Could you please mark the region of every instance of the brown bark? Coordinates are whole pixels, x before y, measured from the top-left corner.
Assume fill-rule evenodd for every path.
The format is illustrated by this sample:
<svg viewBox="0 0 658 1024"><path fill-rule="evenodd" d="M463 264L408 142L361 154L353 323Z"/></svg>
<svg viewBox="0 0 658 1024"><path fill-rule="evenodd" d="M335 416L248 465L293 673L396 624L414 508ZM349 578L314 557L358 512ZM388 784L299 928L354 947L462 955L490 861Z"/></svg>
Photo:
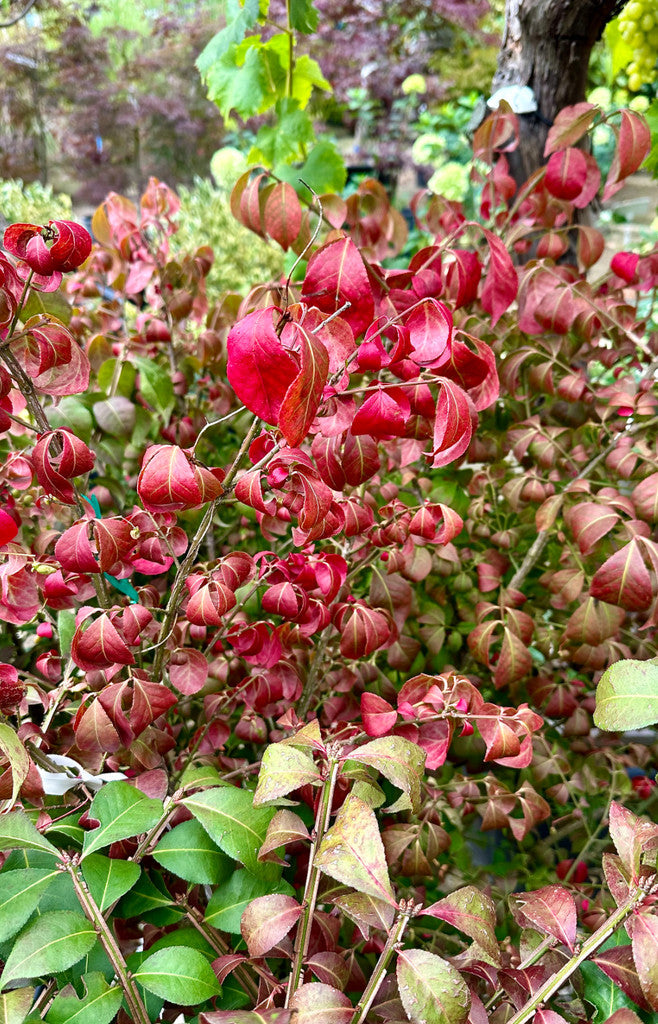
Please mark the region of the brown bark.
<svg viewBox="0 0 658 1024"><path fill-rule="evenodd" d="M506 0L505 32L491 91L514 84L531 86L538 105L538 113L520 116L520 139L518 149L510 155L511 170L516 180L521 183L544 162L543 152L548 129L559 109L585 100L587 72L591 51L607 24L624 6L625 0Z"/></svg>

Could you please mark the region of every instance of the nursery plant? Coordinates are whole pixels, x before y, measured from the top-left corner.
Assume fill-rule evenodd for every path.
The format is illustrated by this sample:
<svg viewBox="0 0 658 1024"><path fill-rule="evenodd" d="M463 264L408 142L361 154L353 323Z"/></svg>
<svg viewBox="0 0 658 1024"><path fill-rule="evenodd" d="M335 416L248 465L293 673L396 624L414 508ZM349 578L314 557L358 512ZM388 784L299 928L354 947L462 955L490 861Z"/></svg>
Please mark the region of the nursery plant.
<svg viewBox="0 0 658 1024"><path fill-rule="evenodd" d="M646 156L650 134L640 115L582 105L562 111L549 132L545 166L517 191L506 162L519 134L515 116L503 106L475 134L480 200L477 218L430 193L414 200L415 226L427 243L408 254L405 224L378 183L366 180L349 199L297 190L262 169L245 171L232 191L232 212L247 228L291 254L292 274L209 303L204 286L214 257L208 245L171 257L180 200L154 178L137 205L112 193L93 216L93 235L69 220L9 225L0 262L1 588L0 851L0 1014L3 1021L241 1024L398 1024L655 1022L658 1009L655 734L634 720L643 671L655 657L658 587L658 419L655 394L657 254L615 253L607 267L602 233L574 218L597 194L613 195ZM584 144L589 131L604 122L616 138L616 155L605 183ZM626 690L602 680L594 728L595 688L604 670L622 659L637 664Z"/></svg>

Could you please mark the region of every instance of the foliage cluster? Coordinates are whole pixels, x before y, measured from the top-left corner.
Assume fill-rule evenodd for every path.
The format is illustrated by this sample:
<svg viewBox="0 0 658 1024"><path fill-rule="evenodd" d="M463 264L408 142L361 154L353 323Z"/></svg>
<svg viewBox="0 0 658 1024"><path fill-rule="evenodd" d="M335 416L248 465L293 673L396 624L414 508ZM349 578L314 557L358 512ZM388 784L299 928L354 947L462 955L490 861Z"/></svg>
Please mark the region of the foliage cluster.
<svg viewBox="0 0 658 1024"><path fill-rule="evenodd" d="M517 192L506 163L519 127L510 109L501 108L475 134L481 191L477 216L426 192L413 201L414 216L428 243L403 258L407 227L379 183L368 179L352 196L309 197L260 169L243 173L231 194L231 210L244 226L299 258L294 277L208 302L209 245L171 255L181 201L167 186L152 178L138 205L112 193L93 216L94 246L84 229L64 219L8 227L0 260L1 619L6 624L0 673L1 817L0 984L3 1013L14 1022L257 1024L504 1024L655 1021L658 1011L657 826L639 815L655 808L654 749L636 737L599 731L650 723L636 720L658 624L658 421L654 383L658 346L652 330L657 254L616 253L608 270L597 271L604 237L575 216L602 188L597 162L577 144L607 116L589 103L562 111L548 135L547 163ZM614 195L647 154L649 130L640 116L623 111L611 119L618 146L601 195Z"/></svg>
<svg viewBox="0 0 658 1024"><path fill-rule="evenodd" d="M38 223L52 219L70 219L72 212L72 204L69 196L63 193L55 193L51 186L44 186L38 181L26 184L20 179L0 181L0 222L3 228L12 223L19 222Z"/></svg>

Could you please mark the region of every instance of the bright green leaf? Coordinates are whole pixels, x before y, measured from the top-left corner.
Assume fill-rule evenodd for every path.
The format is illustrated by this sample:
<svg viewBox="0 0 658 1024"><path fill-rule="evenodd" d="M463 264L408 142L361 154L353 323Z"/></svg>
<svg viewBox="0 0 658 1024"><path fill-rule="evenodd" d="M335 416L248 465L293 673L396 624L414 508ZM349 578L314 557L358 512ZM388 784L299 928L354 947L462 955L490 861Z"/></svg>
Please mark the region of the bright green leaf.
<svg viewBox="0 0 658 1024"><path fill-rule="evenodd" d="M47 869L27 868L21 870L5 871L0 876L0 941L4 941L19 931L37 907L44 892L55 878L59 877L60 872Z"/></svg>
<svg viewBox="0 0 658 1024"><path fill-rule="evenodd" d="M265 839L268 825L275 812L273 808L257 808L253 806L253 794L248 791L226 786L211 789L195 794L182 801L221 849L231 857L238 860L255 873L262 867L258 860L258 852Z"/></svg>
<svg viewBox="0 0 658 1024"><path fill-rule="evenodd" d="M119 372L118 381L114 381L115 368L117 361L115 357L104 361L98 369L97 380L99 390L107 394L113 385L113 393L125 396L129 398L133 393L136 377L136 368L130 363L124 361Z"/></svg>
<svg viewBox="0 0 658 1024"><path fill-rule="evenodd" d="M47 840L35 827L22 810L0 815L0 850L25 849L40 850L59 858L59 852L56 847Z"/></svg>
<svg viewBox="0 0 658 1024"><path fill-rule="evenodd" d="M92 854L85 859L82 866L83 875L95 902L103 912L134 886L139 877L141 868L137 864L124 860L114 859L98 854Z"/></svg>
<svg viewBox="0 0 658 1024"><path fill-rule="evenodd" d="M86 833L83 850L83 857L114 842L139 835L154 827L164 812L162 802L148 797L134 787L123 781L114 781L103 786L93 800L89 813L90 817L100 820L100 827Z"/></svg>
<svg viewBox="0 0 658 1024"><path fill-rule="evenodd" d="M307 113L300 109L297 99L280 99L276 105L276 115L272 124L263 125L257 133L254 144L248 156L249 163L260 163L272 168L281 164L286 165L301 158L306 148L312 145L315 137L312 121ZM290 182L294 185L299 182ZM294 169L290 169L291 175Z"/></svg>
<svg viewBox="0 0 658 1024"><path fill-rule="evenodd" d="M216 34L208 43L197 59L196 65L205 81L208 72L219 58L233 45L241 43L248 31L256 25L259 14L259 0L244 0L244 4L237 0L227 0L225 16L226 22L226 27Z"/></svg>
<svg viewBox="0 0 658 1024"><path fill-rule="evenodd" d="M121 988L117 986L111 987L101 973L94 972L82 975L85 994L79 999L72 986L68 986L57 995L45 1017L47 1024L109 1024L117 1014L122 1002L123 996Z"/></svg>
<svg viewBox="0 0 658 1024"><path fill-rule="evenodd" d="M182 823L164 835L153 852L154 859L163 867L179 877L196 884L217 884L227 879L234 869L234 862L220 852L206 831L198 821L193 819Z"/></svg>
<svg viewBox="0 0 658 1024"><path fill-rule="evenodd" d="M63 659L67 659L70 654L72 638L75 632L75 612L68 609L58 610L57 617L57 635L59 640L60 654Z"/></svg>
<svg viewBox="0 0 658 1024"><path fill-rule="evenodd" d="M33 316L45 316L53 317L66 325L71 321L72 308L63 292L59 289L53 292L44 292L31 288L21 312L21 319L24 323Z"/></svg>
<svg viewBox="0 0 658 1024"><path fill-rule="evenodd" d="M321 140L311 149L306 160L301 168L294 168L277 165L275 169L277 176L291 183L300 193L308 198L308 190L301 182L306 182L319 196L325 193L340 192L344 186L346 179L346 168L343 160L333 144L325 140Z"/></svg>
<svg viewBox="0 0 658 1024"><path fill-rule="evenodd" d="M221 990L215 975L206 958L197 950L187 947L176 946L159 951L146 958L134 975L136 981L155 994L171 1002L186 1006L199 1004L219 994Z"/></svg>
<svg viewBox="0 0 658 1024"><path fill-rule="evenodd" d="M470 1001L469 990L460 973L442 958L426 951L413 949L398 952L397 975L400 998L411 1024L461 1024L468 1016Z"/></svg>
<svg viewBox="0 0 658 1024"><path fill-rule="evenodd" d="M276 53L261 46L259 36L248 37L240 47L233 46L209 69L205 76L209 97L218 107L225 118L229 117L232 111L245 118L265 111L274 105L285 82L285 71L282 67Z"/></svg>
<svg viewBox="0 0 658 1024"><path fill-rule="evenodd" d="M623 1008L637 1010L636 1004L625 994L621 988L594 963L586 960L580 967L580 972L584 982L584 998L595 1007L595 1011L591 1019L599 1024L603 1024L616 1011Z"/></svg>
<svg viewBox="0 0 658 1024"><path fill-rule="evenodd" d="M630 659L617 662L609 667L602 676L596 691L596 709L594 715L594 722L597 727L609 731L624 731L643 728L658 723L658 663L654 661L638 661Z"/></svg>
<svg viewBox="0 0 658 1024"><path fill-rule="evenodd" d="M11 981L17 978L29 978L51 975L67 969L83 957L93 946L97 937L93 926L82 915L69 911L57 911L41 915L19 935L6 961L0 982L3 988Z"/></svg>

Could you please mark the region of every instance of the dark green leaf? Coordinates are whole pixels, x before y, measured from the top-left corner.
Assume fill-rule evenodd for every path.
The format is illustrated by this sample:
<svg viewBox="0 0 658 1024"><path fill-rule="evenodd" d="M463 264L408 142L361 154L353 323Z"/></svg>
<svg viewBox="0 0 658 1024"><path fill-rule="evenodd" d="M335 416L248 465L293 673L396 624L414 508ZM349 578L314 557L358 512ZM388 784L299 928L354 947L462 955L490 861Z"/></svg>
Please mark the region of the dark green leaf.
<svg viewBox="0 0 658 1024"><path fill-rule="evenodd" d="M114 781L103 786L93 800L89 813L91 817L99 820L101 824L98 828L86 833L83 848L83 857L114 842L139 835L154 827L164 812L162 802L148 797L134 787L123 781Z"/></svg>
<svg viewBox="0 0 658 1024"><path fill-rule="evenodd" d="M290 24L292 29L307 34L315 32L318 26L318 13L313 4L313 0L290 0L289 11L290 9Z"/></svg>
<svg viewBox="0 0 658 1024"><path fill-rule="evenodd" d="M84 861L82 867L84 877L93 899L103 912L134 886L140 876L140 868L137 864L124 860L114 859L98 854L91 854Z"/></svg>
<svg viewBox="0 0 658 1024"><path fill-rule="evenodd" d="M59 640L60 652L62 658L67 659L70 654L72 639L76 628L75 621L75 612L65 609L57 612L57 635Z"/></svg>
<svg viewBox="0 0 658 1024"><path fill-rule="evenodd" d="M239 870L234 872L230 879L215 890L208 904L205 918L206 922L218 930L240 935L241 931L240 924L242 915L247 905L256 898L264 896L273 892L294 895L294 889L283 880L273 886L271 882L255 876L246 870Z"/></svg>
<svg viewBox="0 0 658 1024"><path fill-rule="evenodd" d="M82 440L89 444L94 426L92 415L83 403L78 399L72 396L64 396L55 407L49 408L48 417L52 428L67 427Z"/></svg>
<svg viewBox="0 0 658 1024"><path fill-rule="evenodd" d="M622 990L618 985L614 982L595 964L586 960L580 967L580 972L584 981L584 998L596 1008L592 1018L598 1024L603 1024L616 1010L625 1008L637 1011L637 1006Z"/></svg>
<svg viewBox="0 0 658 1024"><path fill-rule="evenodd" d="M215 975L206 958L198 950L186 947L178 946L161 950L146 958L134 975L135 979L148 990L170 1002L185 1006L199 1004L219 994L221 990Z"/></svg>
<svg viewBox="0 0 658 1024"><path fill-rule="evenodd" d="M115 911L117 917L127 918L142 917L148 920L161 925L173 923L183 917L183 912L174 906L174 901L167 891L164 882L159 873L151 871L149 875L143 873L133 887L120 902Z"/></svg>
<svg viewBox="0 0 658 1024"><path fill-rule="evenodd" d="M117 986L110 987L101 973L96 972L82 975L85 993L80 999L71 985L57 995L45 1017L47 1024L108 1024L117 1014L122 1002L123 996L121 988Z"/></svg>
<svg viewBox="0 0 658 1024"><path fill-rule="evenodd" d="M3 988L11 981L17 978L29 978L50 975L65 970L83 957L93 946L97 937L94 928L82 915L69 911L57 911L41 915L19 935L6 961L0 982Z"/></svg>
<svg viewBox="0 0 658 1024"><path fill-rule="evenodd" d="M269 823L275 812L273 808L254 808L253 803L253 794L245 790L240 790L232 786L212 788L193 795L182 801L221 849L231 857L240 861L248 868L256 873L262 868L258 861L258 852L265 838Z"/></svg>
<svg viewBox="0 0 658 1024"><path fill-rule="evenodd" d="M217 884L227 879L234 868L234 862L219 851L206 831L197 820L193 819L182 823L164 835L153 852L153 856L160 865L179 877L196 884Z"/></svg>
<svg viewBox="0 0 658 1024"><path fill-rule="evenodd" d="M47 869L27 868L22 870L4 871L0 876L0 941L4 941L19 931L37 907L43 894L53 880L59 876L59 872Z"/></svg>

